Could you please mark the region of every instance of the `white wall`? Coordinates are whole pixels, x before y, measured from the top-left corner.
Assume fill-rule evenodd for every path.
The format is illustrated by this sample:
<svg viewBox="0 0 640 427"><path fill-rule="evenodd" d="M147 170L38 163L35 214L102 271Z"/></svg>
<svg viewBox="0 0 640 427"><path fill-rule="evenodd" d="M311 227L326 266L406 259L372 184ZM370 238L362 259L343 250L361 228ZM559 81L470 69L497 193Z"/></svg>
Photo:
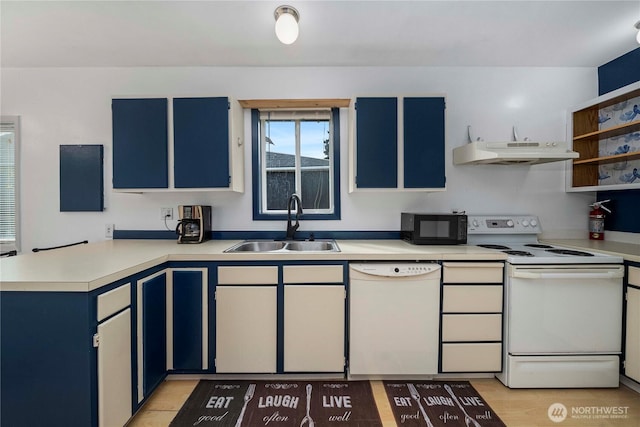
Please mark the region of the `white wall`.
<svg viewBox="0 0 640 427"><path fill-rule="evenodd" d="M531 213L539 215L546 232L559 231L586 234L588 204L593 201L593 193L564 193L564 163L555 163L533 166L453 166L451 149L465 143L467 125L471 125L475 135L488 140L508 140L515 124L520 136L538 140L565 140L567 108L597 96L596 68L434 68L412 67L314 68L197 68L56 68L2 69L0 113L21 116L21 204L22 250L83 240L104 240L104 225L111 222L119 229L162 230L164 226L158 208L195 203L214 205L214 229L222 230L286 230L285 222L252 221L250 134L248 119L245 125L246 153L245 194L204 193L130 194L113 193L111 185L111 98L121 96L228 96L238 99L283 98L349 98L358 96L445 95L447 100L446 119L447 191L442 193L347 193L348 111L341 114L342 149L342 221L302 221L300 230L398 230L399 213L404 210L437 212L463 209L470 213ZM60 144L103 144L105 148L105 211L88 213L59 212L59 148Z"/></svg>

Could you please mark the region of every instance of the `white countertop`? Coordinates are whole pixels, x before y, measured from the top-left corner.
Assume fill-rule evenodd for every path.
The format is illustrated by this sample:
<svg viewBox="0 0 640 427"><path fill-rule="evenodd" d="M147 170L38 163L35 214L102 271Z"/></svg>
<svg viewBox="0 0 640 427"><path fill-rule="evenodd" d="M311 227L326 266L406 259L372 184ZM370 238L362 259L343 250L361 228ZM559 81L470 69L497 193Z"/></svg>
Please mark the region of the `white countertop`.
<svg viewBox="0 0 640 427"><path fill-rule="evenodd" d="M559 246L563 246L575 249L591 250L606 253L612 255L622 256L626 261L640 262L640 243L636 244L613 241L603 240L602 241L585 239L542 239L542 243L554 244Z"/></svg>
<svg viewBox="0 0 640 427"><path fill-rule="evenodd" d="M2 258L0 262L0 291L53 291L84 292L93 290L167 261L261 261L318 260L361 261L378 260L383 261L504 260L507 256L500 252L475 246L459 245L444 246L413 245L401 240L337 240L341 252L259 253L223 253L224 250L236 244L240 240L213 240L198 244L178 244L173 240L109 240L43 252L22 254L14 257Z"/></svg>

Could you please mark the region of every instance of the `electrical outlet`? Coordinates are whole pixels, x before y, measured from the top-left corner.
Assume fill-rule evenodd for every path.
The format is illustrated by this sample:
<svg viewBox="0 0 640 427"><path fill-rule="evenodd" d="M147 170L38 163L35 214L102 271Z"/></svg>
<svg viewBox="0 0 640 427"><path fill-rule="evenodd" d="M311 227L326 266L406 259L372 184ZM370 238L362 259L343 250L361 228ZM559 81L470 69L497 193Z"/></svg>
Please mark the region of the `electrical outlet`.
<svg viewBox="0 0 640 427"><path fill-rule="evenodd" d="M169 208L171 207L167 208L160 208L161 214L161 219L165 219L172 220L173 218L173 208Z"/></svg>
<svg viewBox="0 0 640 427"><path fill-rule="evenodd" d="M105 237L108 238L113 238L113 234L115 226L113 225L115 224L106 224L105 227Z"/></svg>

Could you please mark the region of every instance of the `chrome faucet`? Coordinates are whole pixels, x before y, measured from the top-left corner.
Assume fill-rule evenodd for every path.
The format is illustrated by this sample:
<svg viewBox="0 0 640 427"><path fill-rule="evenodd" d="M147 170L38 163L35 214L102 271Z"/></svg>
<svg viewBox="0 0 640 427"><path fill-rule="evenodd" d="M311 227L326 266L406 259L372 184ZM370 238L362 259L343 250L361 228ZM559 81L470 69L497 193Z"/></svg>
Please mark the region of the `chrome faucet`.
<svg viewBox="0 0 640 427"><path fill-rule="evenodd" d="M288 217L286 240L293 240L295 235L296 230L299 228L299 217L303 212L300 198L296 194L292 194L288 200L287 219ZM292 224L292 220L291 215L292 207L297 205L297 208L295 216L295 224Z"/></svg>

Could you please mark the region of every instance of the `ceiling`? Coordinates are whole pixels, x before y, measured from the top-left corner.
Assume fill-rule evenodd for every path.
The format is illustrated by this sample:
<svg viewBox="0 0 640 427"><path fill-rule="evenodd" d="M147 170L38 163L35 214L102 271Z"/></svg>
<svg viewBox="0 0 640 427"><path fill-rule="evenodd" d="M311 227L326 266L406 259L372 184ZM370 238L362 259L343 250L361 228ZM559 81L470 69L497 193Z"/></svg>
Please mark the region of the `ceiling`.
<svg viewBox="0 0 640 427"><path fill-rule="evenodd" d="M0 65L4 67L251 66L493 66L596 67L638 47L633 26L640 18L640 0L628 1L457 1L299 1L295 0L265 1L12 1L0 0ZM283 3L294 7L300 12L300 36L293 45L283 45L275 38L273 10Z"/></svg>

